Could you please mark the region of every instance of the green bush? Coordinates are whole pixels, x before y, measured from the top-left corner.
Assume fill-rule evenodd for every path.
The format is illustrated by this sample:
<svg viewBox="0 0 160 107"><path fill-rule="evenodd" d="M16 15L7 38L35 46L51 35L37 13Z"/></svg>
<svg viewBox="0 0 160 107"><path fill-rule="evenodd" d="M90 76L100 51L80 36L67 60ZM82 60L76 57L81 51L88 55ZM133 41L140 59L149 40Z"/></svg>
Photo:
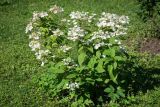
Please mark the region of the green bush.
<svg viewBox="0 0 160 107"><path fill-rule="evenodd" d="M146 29L145 27L146 31L146 36L155 37L160 38L160 1L158 0L138 0L140 4L140 12L138 13L143 20L145 23L146 21Z"/></svg>
<svg viewBox="0 0 160 107"><path fill-rule="evenodd" d="M121 71L116 69L125 62L126 58L123 47L120 41L120 36L124 35L126 34L127 26L129 22L129 18L126 16L121 16L114 14L108 13L96 14L85 12L73 11L67 16L63 14L63 8L59 7L55 5L47 12L34 12L30 23L26 26L26 31L29 35L30 42L29 45L35 54L37 59L42 62L41 66L48 65L48 69L47 73L42 74L38 82L40 89L44 90L53 98L57 99L58 103L64 106L88 106L103 105L106 103L110 104L115 103L121 98L125 97L124 90L120 87L121 81L118 81L119 73L120 75Z"/></svg>

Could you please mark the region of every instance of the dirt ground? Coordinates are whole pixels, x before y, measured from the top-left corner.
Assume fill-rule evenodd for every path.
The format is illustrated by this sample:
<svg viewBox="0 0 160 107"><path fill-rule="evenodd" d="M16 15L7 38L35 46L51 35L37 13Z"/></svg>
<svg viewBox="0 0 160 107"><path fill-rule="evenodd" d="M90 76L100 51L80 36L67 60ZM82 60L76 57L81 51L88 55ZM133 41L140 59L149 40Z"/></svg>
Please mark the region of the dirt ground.
<svg viewBox="0 0 160 107"><path fill-rule="evenodd" d="M160 39L154 38L146 38L142 40L140 46L139 51L142 52L148 52L152 54L160 54Z"/></svg>

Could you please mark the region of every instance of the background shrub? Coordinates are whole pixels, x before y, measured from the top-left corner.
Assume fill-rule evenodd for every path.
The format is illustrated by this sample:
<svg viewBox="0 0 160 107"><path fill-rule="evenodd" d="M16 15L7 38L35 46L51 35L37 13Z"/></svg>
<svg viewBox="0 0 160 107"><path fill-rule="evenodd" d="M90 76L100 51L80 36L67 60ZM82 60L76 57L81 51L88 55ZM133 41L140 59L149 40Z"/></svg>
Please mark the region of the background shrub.
<svg viewBox="0 0 160 107"><path fill-rule="evenodd" d="M153 37L155 37L160 38L160 1L158 0L138 0L140 7L140 11L138 13L140 17L141 17L144 22L146 22L146 29L145 27L146 31L145 29L146 33L146 36Z"/></svg>

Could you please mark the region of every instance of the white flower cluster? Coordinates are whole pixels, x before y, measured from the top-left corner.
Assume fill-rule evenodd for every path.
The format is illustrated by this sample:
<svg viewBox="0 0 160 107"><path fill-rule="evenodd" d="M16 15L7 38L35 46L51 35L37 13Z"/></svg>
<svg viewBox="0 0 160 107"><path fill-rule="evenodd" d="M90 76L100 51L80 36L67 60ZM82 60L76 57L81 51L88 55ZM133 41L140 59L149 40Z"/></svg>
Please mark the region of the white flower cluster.
<svg viewBox="0 0 160 107"><path fill-rule="evenodd" d="M40 38L41 33L40 32L34 33L36 32L32 32L29 36L29 39L39 40Z"/></svg>
<svg viewBox="0 0 160 107"><path fill-rule="evenodd" d="M103 30L98 30L100 31L94 32L93 31L92 36L90 40L88 41L92 41L99 38L100 39L104 40L111 37L111 33L110 35L108 31L104 32Z"/></svg>
<svg viewBox="0 0 160 107"><path fill-rule="evenodd" d="M60 46L60 49L64 52L65 52L69 51L72 47L65 45L64 46Z"/></svg>
<svg viewBox="0 0 160 107"><path fill-rule="evenodd" d="M61 61L65 64L63 65L68 65L72 62L74 61L69 57L64 59Z"/></svg>
<svg viewBox="0 0 160 107"><path fill-rule="evenodd" d="M94 49L96 49L96 50L100 48L101 47L107 45L103 42L99 43L98 43L94 45Z"/></svg>
<svg viewBox="0 0 160 107"><path fill-rule="evenodd" d="M31 49L31 50L35 52L35 54L36 58L42 62L41 65L42 66L44 65L47 60L45 59L43 58L47 56L48 56L49 52L50 54L49 50L45 49L42 49L42 46L40 42L41 34L42 33L36 30L37 31L33 31L34 26L33 28L33 26L39 18L43 18L49 15L48 14L47 12L35 12L34 11L33 16L30 23L27 25L26 29L26 33L29 33L29 38L31 41L29 42L29 46Z"/></svg>
<svg viewBox="0 0 160 107"><path fill-rule="evenodd" d="M88 22L92 22L92 20L96 15L97 14L93 14L89 15L89 12L81 12L77 11L75 12L71 12L71 14L69 15L71 19L80 20L87 20Z"/></svg>
<svg viewBox="0 0 160 107"><path fill-rule="evenodd" d="M53 36L60 36L64 35L64 31L63 33L60 29L57 29L53 31L52 30Z"/></svg>
<svg viewBox="0 0 160 107"><path fill-rule="evenodd" d="M129 20L128 16L120 16L115 14L107 13L103 12L100 16L99 18L97 14L95 14L87 12L74 11L69 14L69 17L61 17L61 15L56 15L59 13L64 12L63 8L62 8L55 5L51 8L50 8L48 12L34 12L31 21L27 26L26 28L26 32L29 36L30 41L29 46L35 53L37 59L41 61L43 66L47 61L47 59L49 56L53 59L61 59L59 58L58 57L59 53L58 52L62 52L64 54L64 58L61 61L70 68L71 66L75 66L77 64L71 58L67 58L68 52L73 48L70 42L73 43L77 42L80 43L91 46L96 50L101 49L101 47L110 46L112 46L112 44L106 41L113 37L117 37L118 35L122 35L126 34L126 30L127 30L126 26L129 22ZM55 20L54 25L53 23L48 23L47 21L47 26L44 29L47 29L47 33L46 35L42 32L40 28L44 28L41 26L36 26L40 23L45 25L44 21L40 20L48 16L48 20L50 20L53 21ZM122 43L117 39L114 41L119 45ZM47 45L49 44L51 46L46 47L46 43ZM53 36L54 38L55 36L56 40L54 40ZM53 20L52 20L52 18L49 17L53 17ZM53 16L52 14L53 12L54 14ZM56 17L54 20L55 15ZM57 42L55 43L52 42Z"/></svg>
<svg viewBox="0 0 160 107"><path fill-rule="evenodd" d="M41 62L41 66L45 66L44 65L47 61L47 60L43 58L47 57L50 52L49 50L38 50L35 54L37 59L40 60L41 60L42 64Z"/></svg>
<svg viewBox="0 0 160 107"><path fill-rule="evenodd" d="M104 28L108 27L108 28L112 29L113 33L111 34L117 36L118 35L122 35L126 34L126 32L127 28L125 27L124 26L129 23L129 19L128 16L119 16L115 14L107 13L103 12L101 15L101 19L100 17L98 23L97 21L97 26L100 28Z"/></svg>
<svg viewBox="0 0 160 107"><path fill-rule="evenodd" d="M65 84L67 85L67 89L71 90L72 91L73 91L77 88L79 88L79 83L75 82L71 82L73 83Z"/></svg>
<svg viewBox="0 0 160 107"><path fill-rule="evenodd" d="M85 32L82 28L78 26L73 26L75 27L69 28L68 33L68 39L74 41L75 41L85 36Z"/></svg>
<svg viewBox="0 0 160 107"><path fill-rule="evenodd" d="M120 26L122 24L128 24L129 23L129 19L128 16L119 16L115 14L107 13L103 12L101 16L101 18L99 18L99 22L97 24L98 27L116 27L118 24Z"/></svg>
<svg viewBox="0 0 160 107"><path fill-rule="evenodd" d="M32 31L33 27L32 23L30 22L27 26L25 32L27 33Z"/></svg>
<svg viewBox="0 0 160 107"><path fill-rule="evenodd" d="M33 22L38 20L39 18L43 18L48 16L48 13L46 12L34 12L33 15L32 20Z"/></svg>
<svg viewBox="0 0 160 107"><path fill-rule="evenodd" d="M48 14L47 12L33 12L33 16L30 23L28 24L25 31L27 32L25 33L28 33L32 31L34 22L36 22L36 21L40 19L38 18L43 18L49 15Z"/></svg>
<svg viewBox="0 0 160 107"><path fill-rule="evenodd" d="M31 51L36 51L40 49L41 47L40 43L38 42L40 41L34 41L34 40L30 42L29 45L29 47L33 50Z"/></svg>
<svg viewBox="0 0 160 107"><path fill-rule="evenodd" d="M41 66L43 66L46 61L47 60L43 58L46 57L47 57L50 52L49 50L45 49L41 49L41 44L39 40L40 40L40 36L41 36L40 32L34 33L36 32L32 32L29 36L30 41L31 40L29 44L29 46L32 50L33 52L34 50L36 58L42 62Z"/></svg>

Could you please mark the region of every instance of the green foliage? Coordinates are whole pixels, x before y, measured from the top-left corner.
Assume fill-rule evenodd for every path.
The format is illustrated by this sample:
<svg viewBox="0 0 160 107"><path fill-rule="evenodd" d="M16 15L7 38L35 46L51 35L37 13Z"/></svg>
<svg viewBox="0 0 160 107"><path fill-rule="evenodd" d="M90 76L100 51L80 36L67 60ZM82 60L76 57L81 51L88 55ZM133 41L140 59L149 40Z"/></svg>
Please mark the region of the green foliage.
<svg viewBox="0 0 160 107"><path fill-rule="evenodd" d="M160 30L159 31L160 27L159 25L160 25L159 21L160 23L160 1L158 0L138 0L140 4L140 9L141 9L139 13L138 13L143 20L144 21L148 23L145 25L148 25L146 31L147 29L146 34L146 36L153 37L155 37L160 38L160 34L159 36Z"/></svg>
<svg viewBox="0 0 160 107"><path fill-rule="evenodd" d="M116 101L122 97L125 97L124 92L124 90L123 90L119 87L120 81L117 81L118 75L121 71L117 71L117 66L119 66L125 61L126 57L119 50L118 46L108 48L104 48L104 50L98 51L94 50L90 53L90 48L86 49L88 48L79 47L78 58L77 58L79 65L73 69L68 69L67 71L67 66L64 65L59 63L55 64L50 64L49 71L43 75L40 79L39 84L41 88L45 90L53 97L58 97L59 99L59 103L65 103L64 100L66 100L71 103L65 105L69 105L73 106L80 105L82 106L89 105L87 106L103 104L109 97L112 101ZM101 55L103 54L107 55L104 59ZM107 86L110 85L110 87Z"/></svg>

